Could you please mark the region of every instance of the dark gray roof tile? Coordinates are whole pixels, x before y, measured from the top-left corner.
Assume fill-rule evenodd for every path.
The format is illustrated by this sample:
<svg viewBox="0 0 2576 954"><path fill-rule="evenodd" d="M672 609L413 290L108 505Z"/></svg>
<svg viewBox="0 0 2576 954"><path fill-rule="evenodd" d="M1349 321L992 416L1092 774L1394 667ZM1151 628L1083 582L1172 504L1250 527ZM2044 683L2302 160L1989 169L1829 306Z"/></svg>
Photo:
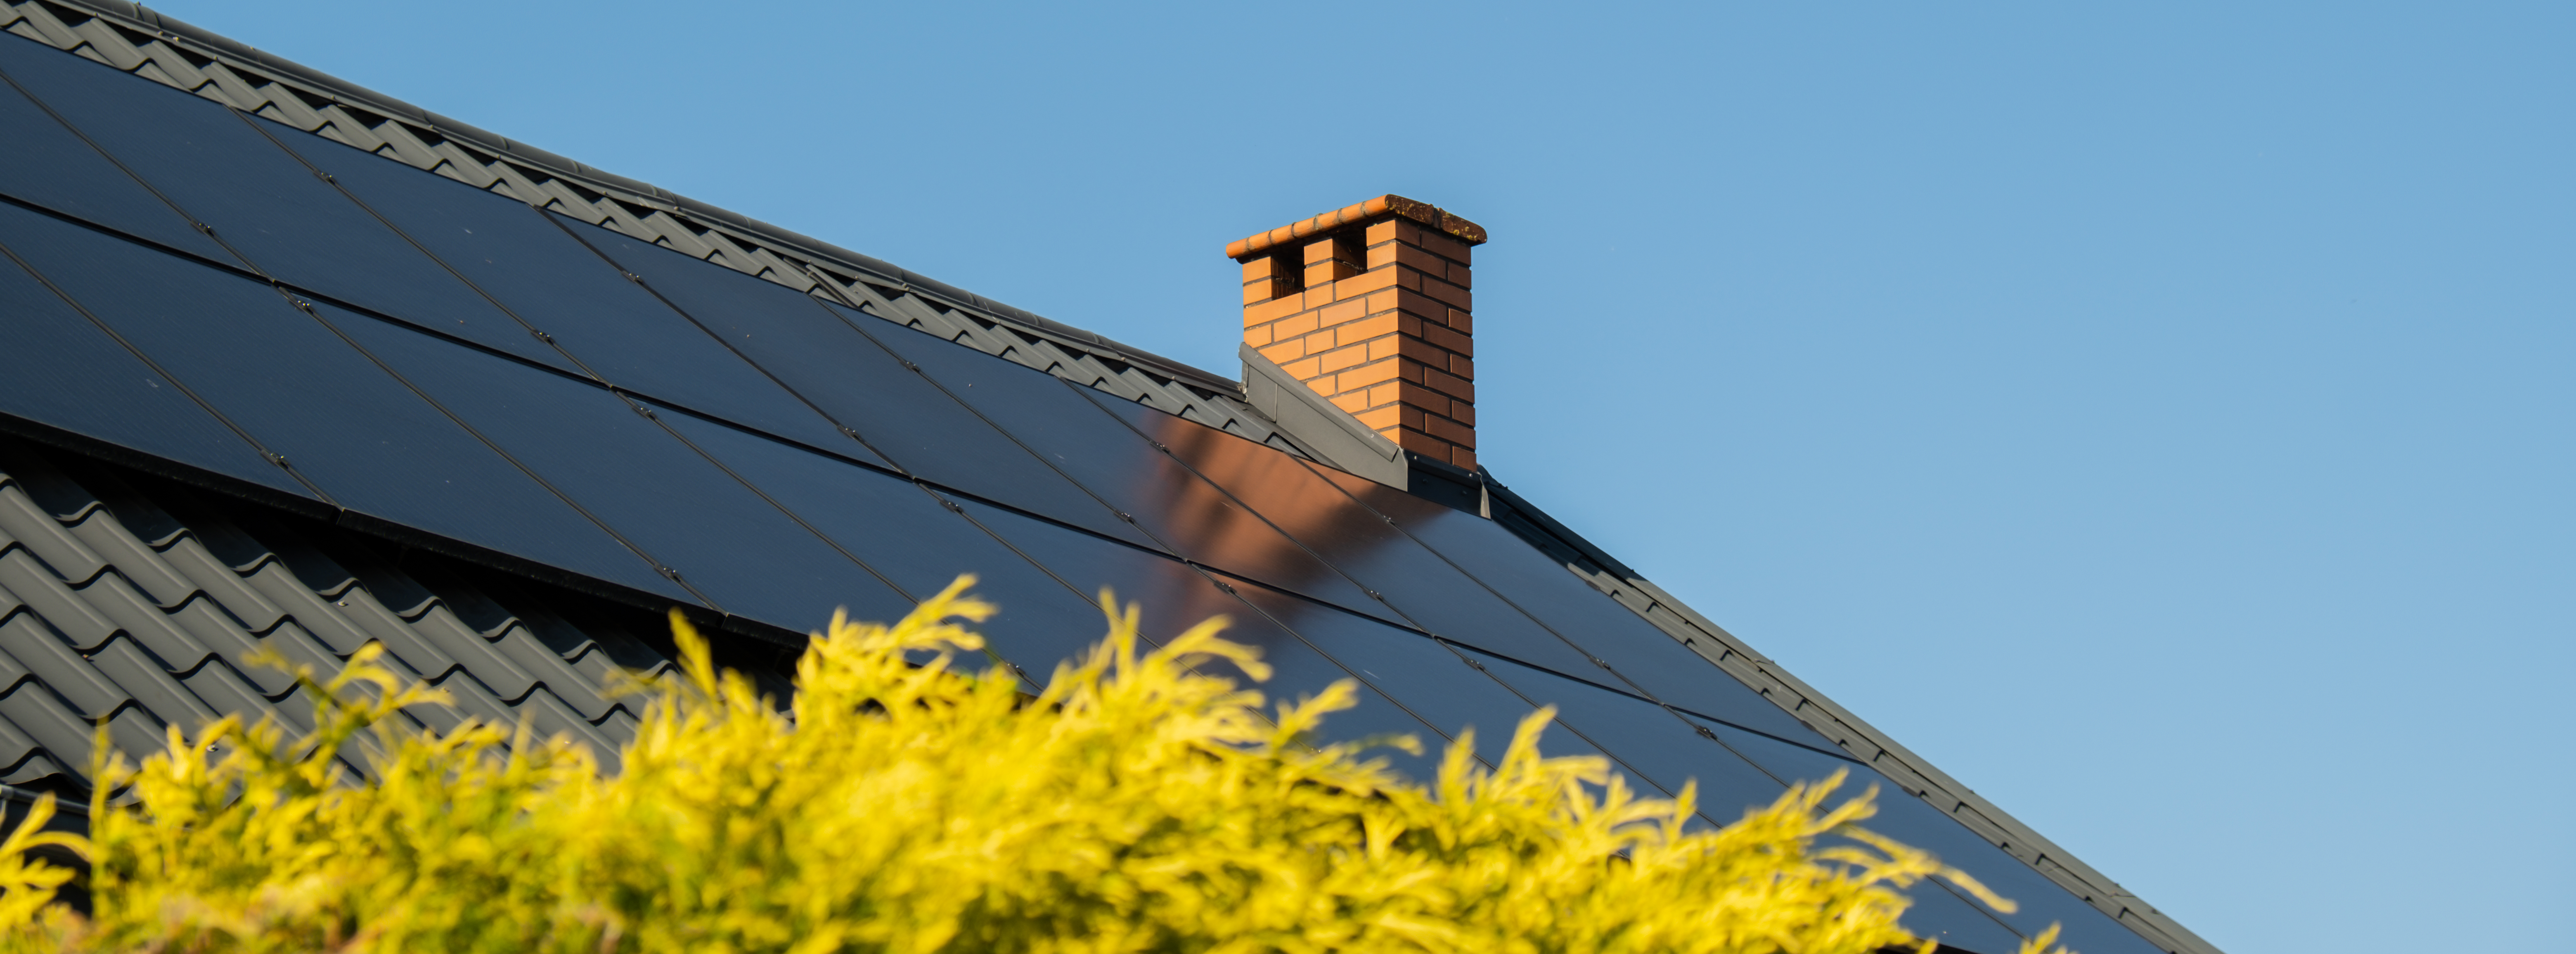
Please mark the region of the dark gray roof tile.
<svg viewBox="0 0 2576 954"><path fill-rule="evenodd" d="M50 515L43 512L31 501L16 481L0 485L0 535L25 547L46 563L58 577L76 581L87 580L106 568L106 561L70 534Z"/></svg>
<svg viewBox="0 0 2576 954"><path fill-rule="evenodd" d="M0 586L72 641L73 645L85 649L102 644L118 630L115 621L90 606L22 546L0 550Z"/></svg>
<svg viewBox="0 0 2576 954"><path fill-rule="evenodd" d="M108 572L101 574L87 585L74 591L85 604L116 623L118 631L132 636L160 657L173 670L193 669L213 652L190 635L156 604L133 587L120 573ZM89 651L96 651L95 647L84 647Z"/></svg>
<svg viewBox="0 0 2576 954"><path fill-rule="evenodd" d="M116 682L93 667L87 659L67 645L32 614L21 613L0 624L0 652L4 652L21 668L34 674L46 694L57 694L74 706L83 720L104 716L131 701L131 697ZM16 691L27 689L22 683Z"/></svg>
<svg viewBox="0 0 2576 954"><path fill-rule="evenodd" d="M87 663L99 673L112 680L121 691L162 723L176 725L192 735L205 725L220 717L220 713L188 690L132 639L120 636L89 655Z"/></svg>

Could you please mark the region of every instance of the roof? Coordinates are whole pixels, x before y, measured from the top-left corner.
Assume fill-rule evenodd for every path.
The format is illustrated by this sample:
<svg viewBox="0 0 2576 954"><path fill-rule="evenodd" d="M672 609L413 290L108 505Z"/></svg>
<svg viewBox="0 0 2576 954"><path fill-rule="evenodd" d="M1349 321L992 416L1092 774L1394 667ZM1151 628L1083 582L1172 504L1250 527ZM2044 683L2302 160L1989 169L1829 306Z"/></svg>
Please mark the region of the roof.
<svg viewBox="0 0 2576 954"><path fill-rule="evenodd" d="M611 665L652 668L668 656L652 614L674 606L719 630L733 664L767 672L835 607L887 619L965 570L1006 610L987 625L994 663L1038 678L1101 628L1091 597L1102 585L1145 604L1165 631L1223 612L1281 673L1264 690L1287 697L1356 678L1364 701L1327 727L1352 737L1398 731L1436 740L1475 724L1487 747L1534 704L1560 706L1553 753L1603 753L1647 792L1698 781L1708 822L1838 768L1898 791L1873 827L1932 850L2025 904L2017 915L1990 914L1940 888L1920 890L1910 925L1964 951L1999 952L2054 921L2086 952L2214 950L1480 472L1384 458L1326 403L1172 363L858 255L485 133L127 5L24 2L1 15L0 118L0 336L0 478L0 781L78 790L90 755L81 726L103 716L129 754L218 711L297 717L276 676L239 663L260 645L324 667L370 639L489 719L529 718L613 752L632 716L601 692Z"/></svg>

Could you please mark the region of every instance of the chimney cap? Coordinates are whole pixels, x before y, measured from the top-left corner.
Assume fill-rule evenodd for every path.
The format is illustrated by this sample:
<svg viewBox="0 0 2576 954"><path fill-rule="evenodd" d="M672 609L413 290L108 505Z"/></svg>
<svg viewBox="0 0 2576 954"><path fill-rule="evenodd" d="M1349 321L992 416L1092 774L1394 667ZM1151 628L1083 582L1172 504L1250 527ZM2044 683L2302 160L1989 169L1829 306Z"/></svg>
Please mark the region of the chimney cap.
<svg viewBox="0 0 2576 954"><path fill-rule="evenodd" d="M1256 254L1282 244L1369 219L1392 215L1414 221L1456 238L1472 246L1488 241L1484 227L1432 205L1392 194L1387 194L1232 242L1226 248L1227 257L1239 259Z"/></svg>

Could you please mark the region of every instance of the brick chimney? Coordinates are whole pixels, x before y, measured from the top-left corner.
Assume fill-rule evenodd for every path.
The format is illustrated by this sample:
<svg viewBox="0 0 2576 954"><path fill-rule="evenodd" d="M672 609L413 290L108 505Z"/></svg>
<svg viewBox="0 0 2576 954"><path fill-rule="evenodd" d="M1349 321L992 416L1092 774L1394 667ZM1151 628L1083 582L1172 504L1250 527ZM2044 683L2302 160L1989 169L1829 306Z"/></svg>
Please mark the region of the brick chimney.
<svg viewBox="0 0 2576 954"><path fill-rule="evenodd" d="M1226 254L1242 264L1245 344L1406 451L1472 471L1475 467L1471 248L1486 241L1484 228L1434 206L1393 195L1385 195L1233 242Z"/></svg>

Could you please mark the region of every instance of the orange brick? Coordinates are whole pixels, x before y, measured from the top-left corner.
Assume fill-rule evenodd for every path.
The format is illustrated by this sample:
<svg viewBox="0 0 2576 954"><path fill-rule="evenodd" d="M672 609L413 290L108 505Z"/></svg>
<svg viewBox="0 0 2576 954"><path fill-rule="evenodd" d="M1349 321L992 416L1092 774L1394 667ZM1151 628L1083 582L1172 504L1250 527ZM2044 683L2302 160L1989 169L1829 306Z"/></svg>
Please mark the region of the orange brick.
<svg viewBox="0 0 2576 954"><path fill-rule="evenodd" d="M1415 269L1436 277L1446 277L1452 263L1413 246L1397 243L1374 246L1368 250L1368 267L1373 269L1392 264Z"/></svg>
<svg viewBox="0 0 2576 954"><path fill-rule="evenodd" d="M1282 367L1291 377L1310 382L1320 374L1319 359L1310 357L1302 360L1282 363Z"/></svg>
<svg viewBox="0 0 2576 954"><path fill-rule="evenodd" d="M1449 236L1426 229L1418 229L1415 237L1404 241L1442 258L1462 264L1472 265L1471 247Z"/></svg>
<svg viewBox="0 0 2576 954"><path fill-rule="evenodd" d="M1336 332L1338 344L1349 344L1365 341L1395 333L1399 325L1397 313L1390 312L1335 324L1329 322ZM1356 306L1356 302L1344 303ZM1332 309L1327 309L1326 314L1330 314Z"/></svg>
<svg viewBox="0 0 2576 954"><path fill-rule="evenodd" d="M1247 326L1275 320L1304 310L1298 295L1257 304L1247 304L1245 308L1245 322Z"/></svg>
<svg viewBox="0 0 2576 954"><path fill-rule="evenodd" d="M1463 310L1472 310L1472 292L1438 279L1425 279L1420 284L1420 291L1453 307Z"/></svg>
<svg viewBox="0 0 2576 954"><path fill-rule="evenodd" d="M1242 280L1246 283L1269 280L1281 274L1276 268L1274 257L1264 255L1264 257L1242 263Z"/></svg>
<svg viewBox="0 0 2576 954"><path fill-rule="evenodd" d="M1302 339L1309 354L1320 354L1333 349L1336 345L1333 333L1328 330L1307 333Z"/></svg>
<svg viewBox="0 0 2576 954"><path fill-rule="evenodd" d="M1258 349L1274 342L1273 325L1266 324L1245 329L1243 342Z"/></svg>
<svg viewBox="0 0 2576 954"><path fill-rule="evenodd" d="M1368 411L1364 394L1359 391L1347 394L1335 395L1327 400L1346 411L1356 415Z"/></svg>
<svg viewBox="0 0 2576 954"><path fill-rule="evenodd" d="M1306 287L1319 287L1331 282L1350 277L1360 273L1361 269L1348 262L1334 260L1307 266L1302 274Z"/></svg>
<svg viewBox="0 0 2576 954"><path fill-rule="evenodd" d="M1425 369L1421 373L1421 380L1428 387L1443 392L1451 397L1472 402L1474 398L1473 383L1439 370Z"/></svg>
<svg viewBox="0 0 2576 954"><path fill-rule="evenodd" d="M1354 414L1361 423L1373 429L1383 430L1400 426L1401 409L1394 406L1355 411Z"/></svg>
<svg viewBox="0 0 2576 954"><path fill-rule="evenodd" d="M1393 287L1397 284L1398 269L1381 269L1376 271L1364 272L1357 276L1335 282L1331 288L1335 300L1354 299L1363 299L1371 292Z"/></svg>
<svg viewBox="0 0 2576 954"><path fill-rule="evenodd" d="M1398 241L1397 219L1372 224L1365 229L1363 242L1372 249L1382 244Z"/></svg>
<svg viewBox="0 0 2576 954"><path fill-rule="evenodd" d="M1391 335L1375 339L1367 342L1367 349L1371 360L1378 360L1397 356L1401 354L1400 345L1401 337Z"/></svg>
<svg viewBox="0 0 2576 954"><path fill-rule="evenodd" d="M1337 379L1338 391L1358 390L1385 382L1398 380L1402 372L1402 361L1388 360L1364 364L1341 373ZM1303 380L1313 375L1297 375Z"/></svg>
<svg viewBox="0 0 2576 954"><path fill-rule="evenodd" d="M1367 314L1364 301L1342 301L1325 307L1318 312L1320 327L1336 327Z"/></svg>
<svg viewBox="0 0 2576 954"><path fill-rule="evenodd" d="M1370 358L1369 350L1364 346L1353 346L1329 351L1322 354L1322 369L1326 372L1336 372L1368 362Z"/></svg>
<svg viewBox="0 0 2576 954"><path fill-rule="evenodd" d="M1454 445L1423 432L1409 429L1402 429L1386 435L1404 449L1443 459L1448 458Z"/></svg>
<svg viewBox="0 0 2576 954"><path fill-rule="evenodd" d="M1267 280L1255 283L1249 283L1242 286L1242 303L1248 306L1270 300L1273 294L1272 283Z"/></svg>
<svg viewBox="0 0 2576 954"><path fill-rule="evenodd" d="M1301 342L1292 340L1258 348L1262 355L1273 362L1283 366L1307 355Z"/></svg>
<svg viewBox="0 0 2576 954"><path fill-rule="evenodd" d="M1448 360L1448 369L1450 373L1471 381L1475 378L1472 359L1461 355L1451 354Z"/></svg>
<svg viewBox="0 0 2576 954"><path fill-rule="evenodd" d="M1430 343L1449 351L1469 356L1473 355L1473 338L1437 324L1424 324L1418 335Z"/></svg>
<svg viewBox="0 0 2576 954"><path fill-rule="evenodd" d="M1474 430L1442 416L1430 415L1425 418L1423 429L1434 436L1458 445L1470 447L1474 447Z"/></svg>
<svg viewBox="0 0 2576 954"><path fill-rule="evenodd" d="M1274 323L1274 338L1283 340L1309 334L1318 329L1318 318L1312 313L1296 313Z"/></svg>
<svg viewBox="0 0 2576 954"><path fill-rule="evenodd" d="M1303 248L1303 264L1309 267L1334 260L1336 250L1334 241L1328 238L1309 242Z"/></svg>

